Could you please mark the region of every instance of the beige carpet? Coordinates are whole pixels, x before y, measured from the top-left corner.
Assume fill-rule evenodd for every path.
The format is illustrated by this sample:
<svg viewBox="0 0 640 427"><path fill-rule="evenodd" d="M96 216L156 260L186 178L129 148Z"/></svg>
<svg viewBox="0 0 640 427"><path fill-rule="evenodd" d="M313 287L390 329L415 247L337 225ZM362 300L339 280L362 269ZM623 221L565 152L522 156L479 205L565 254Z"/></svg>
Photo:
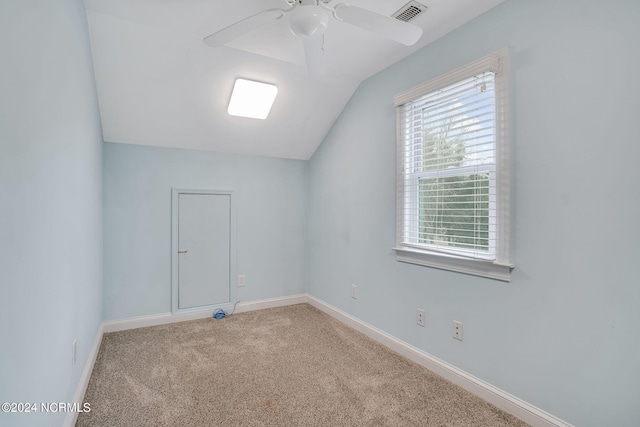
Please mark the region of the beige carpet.
<svg viewBox="0 0 640 427"><path fill-rule="evenodd" d="M328 426L526 426L522 422L353 330L307 304L236 314L221 320L207 319L105 334L84 401L91 404L91 412L79 414L77 426Z"/></svg>

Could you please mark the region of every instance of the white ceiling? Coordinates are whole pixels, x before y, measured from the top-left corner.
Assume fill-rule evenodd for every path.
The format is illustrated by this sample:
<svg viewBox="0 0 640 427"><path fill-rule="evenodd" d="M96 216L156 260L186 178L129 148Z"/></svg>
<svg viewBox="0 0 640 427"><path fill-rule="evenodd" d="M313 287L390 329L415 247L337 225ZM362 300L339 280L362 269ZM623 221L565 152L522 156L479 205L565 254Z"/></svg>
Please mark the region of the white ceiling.
<svg viewBox="0 0 640 427"><path fill-rule="evenodd" d="M423 28L424 34L416 45L408 47L347 24L331 19L325 35L325 69L322 77L309 77L306 71L302 42L290 33L286 18L271 23L218 48L209 47L202 42L202 38L248 16L270 8L288 8L284 0L85 0L87 10L104 137L105 141L299 159L309 159L362 81L505 0L421 0L429 9L410 22ZM229 116L226 111L234 81L238 77L272 83L279 87L278 96L268 118L259 120ZM408 0L350 0L350 4L389 16L405 4ZM342 1L334 0L332 6Z"/></svg>

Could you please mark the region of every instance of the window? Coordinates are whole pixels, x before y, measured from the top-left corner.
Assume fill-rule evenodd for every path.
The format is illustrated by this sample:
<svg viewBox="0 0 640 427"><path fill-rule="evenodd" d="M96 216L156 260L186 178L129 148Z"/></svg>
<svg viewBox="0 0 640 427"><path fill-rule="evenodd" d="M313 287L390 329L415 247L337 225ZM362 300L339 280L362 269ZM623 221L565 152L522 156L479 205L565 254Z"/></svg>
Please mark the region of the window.
<svg viewBox="0 0 640 427"><path fill-rule="evenodd" d="M508 281L512 267L509 252L510 227L508 127L508 88L507 49L474 62L462 68L396 96L398 144L397 240L396 249L397 260Z"/></svg>

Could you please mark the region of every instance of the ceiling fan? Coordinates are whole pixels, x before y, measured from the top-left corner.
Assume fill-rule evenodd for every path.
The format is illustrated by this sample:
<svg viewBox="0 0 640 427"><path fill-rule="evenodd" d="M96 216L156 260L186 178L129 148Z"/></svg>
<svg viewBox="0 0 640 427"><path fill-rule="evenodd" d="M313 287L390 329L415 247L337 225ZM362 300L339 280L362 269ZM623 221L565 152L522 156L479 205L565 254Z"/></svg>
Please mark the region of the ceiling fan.
<svg viewBox="0 0 640 427"><path fill-rule="evenodd" d="M202 39L207 45L215 47L222 46L246 33L272 21L278 20L288 15L290 28L292 33L302 39L304 46L307 69L310 74L320 74L323 61L323 36L327 28L331 15L336 20L379 34L402 44L410 46L416 43L422 35L422 28L406 22L345 3L339 3L332 7L328 5L332 0L283 0L290 6L285 9L268 9L241 20Z"/></svg>

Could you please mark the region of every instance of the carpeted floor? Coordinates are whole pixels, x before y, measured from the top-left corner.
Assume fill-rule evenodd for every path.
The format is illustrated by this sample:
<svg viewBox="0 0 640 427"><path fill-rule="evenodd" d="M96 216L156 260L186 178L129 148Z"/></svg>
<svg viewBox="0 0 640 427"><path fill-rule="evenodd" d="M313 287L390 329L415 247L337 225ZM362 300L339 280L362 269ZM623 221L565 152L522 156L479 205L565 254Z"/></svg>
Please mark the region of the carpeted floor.
<svg viewBox="0 0 640 427"><path fill-rule="evenodd" d="M373 341L307 304L236 314L222 320L206 319L105 334L84 401L91 404L91 413L80 413L76 426L281 426L526 426L526 424Z"/></svg>

